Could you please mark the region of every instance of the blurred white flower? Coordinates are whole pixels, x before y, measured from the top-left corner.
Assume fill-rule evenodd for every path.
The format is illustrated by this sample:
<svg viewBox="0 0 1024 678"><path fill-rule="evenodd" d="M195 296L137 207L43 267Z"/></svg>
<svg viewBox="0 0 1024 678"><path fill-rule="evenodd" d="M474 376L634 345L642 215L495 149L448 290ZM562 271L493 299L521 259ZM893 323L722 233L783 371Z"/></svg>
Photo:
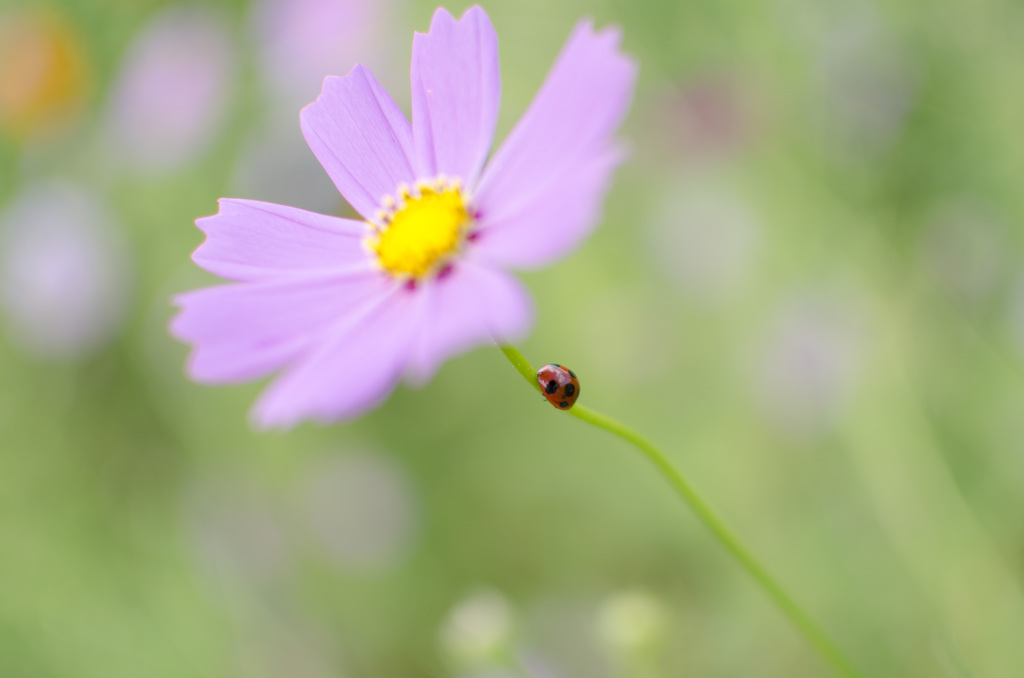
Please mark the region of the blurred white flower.
<svg viewBox="0 0 1024 678"><path fill-rule="evenodd" d="M409 553L414 539L417 519L417 503L411 483L402 468L393 460L378 454L356 453L335 457L326 463L314 465L310 470L304 489L305 508L313 536L332 561L343 568L361 571L376 571L394 567Z"/></svg>
<svg viewBox="0 0 1024 678"><path fill-rule="evenodd" d="M718 304L727 301L741 289L751 271L760 241L762 228L757 216L740 194L724 185L714 183L698 182L678 177L666 183L649 219L651 253L655 262L666 277L695 302L707 304Z"/></svg>
<svg viewBox="0 0 1024 678"><path fill-rule="evenodd" d="M224 17L216 10L203 5L173 5L159 11L152 17L125 52L120 72L115 82L105 125L106 144L117 159L132 168L156 172L176 169L198 157L211 146L224 121L235 79L235 58L233 40Z"/></svg>
<svg viewBox="0 0 1024 678"><path fill-rule="evenodd" d="M560 597L543 597L532 602L523 625L525 640L531 650L542 653L550 668L548 674L567 677L606 678L616 675L595 629L595 623L600 607L598 603L586 598Z"/></svg>
<svg viewBox="0 0 1024 678"><path fill-rule="evenodd" d="M55 180L27 186L0 215L0 296L7 333L24 350L45 358L75 357L97 350L114 336L125 313L130 285L127 250L123 235L114 217L96 195L78 186Z"/></svg>
<svg viewBox="0 0 1024 678"><path fill-rule="evenodd" d="M656 645L663 640L667 632L670 621L669 613L661 602L651 594L639 591L629 591L616 594L608 598L600 608L597 621L597 631L600 638L609 648L615 652L627 655L637 653Z"/></svg>
<svg viewBox="0 0 1024 678"><path fill-rule="evenodd" d="M509 603L503 595L495 591L483 591L472 595L457 604L451 611L441 627L439 640L441 648L452 658L463 665L476 666L489 663L510 650L514 628L514 618Z"/></svg>
<svg viewBox="0 0 1024 678"><path fill-rule="evenodd" d="M383 43L381 32L388 24L394 0L257 0L251 9L250 24L260 63L260 73L277 101L274 107L298 108L314 100L319 94L325 75L345 75L357 62L374 66L374 55L380 52L378 45Z"/></svg>
<svg viewBox="0 0 1024 678"><path fill-rule="evenodd" d="M837 293L824 292L797 296L789 300L778 314L762 349L756 377L759 402L766 417L782 431L799 437L814 436L825 432L835 424L844 408L855 378L860 356L863 331L861 315L852 299Z"/></svg>
<svg viewBox="0 0 1024 678"><path fill-rule="evenodd" d="M823 6L813 15L808 31L817 71L818 82L827 106L825 132L840 157L849 160L869 158L888 148L902 130L907 115L917 98L920 76L910 50L902 45L874 4L864 2Z"/></svg>

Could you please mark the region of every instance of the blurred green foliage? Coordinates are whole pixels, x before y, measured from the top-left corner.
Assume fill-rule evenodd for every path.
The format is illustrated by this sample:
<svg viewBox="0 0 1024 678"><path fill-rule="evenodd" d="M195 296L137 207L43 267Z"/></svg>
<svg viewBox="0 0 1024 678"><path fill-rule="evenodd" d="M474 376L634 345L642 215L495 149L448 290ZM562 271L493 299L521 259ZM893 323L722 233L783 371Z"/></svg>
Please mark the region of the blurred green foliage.
<svg viewBox="0 0 1024 678"><path fill-rule="evenodd" d="M1018 676L1024 669L1024 448L1024 190L1023 9L1018 3L609 0L483 1L500 35L504 88L499 140L524 110L573 23L583 14L623 26L625 47L641 61L641 81L625 132L633 152L608 199L604 223L583 249L556 267L523 276L537 301L538 325L522 351L536 363L567 363L582 378L584 403L628 421L663 445L869 676ZM240 70L227 124L196 162L158 177L110 171L96 141L108 95L127 45L162 2L144 0L48 2L77 29L92 76L88 102L72 130L50 142L0 141L0 204L14 199L22 185L52 176L72 180L103 195L122 221L135 264L130 309L121 333L102 349L76 360L47 361L0 337L0 674L6 678L241 676L445 676L462 670L437 642L449 610L477 590L499 591L514 618L515 675L674 677L821 676L827 670L640 458L620 443L554 411L519 379L496 349L479 349L450 363L421 391L402 387L380 409L353 423L274 434L253 433L245 416L261 385L212 388L189 383L182 371L187 350L166 335L172 293L214 282L188 260L201 235L191 224L229 193L239 154L265 114L244 1L220 2L235 32ZM407 543L381 565L357 566L320 539L310 487L324 470L356 455L373 455L398 468L410 513ZM639 590L662 606L660 636L632 659L600 632L607 599ZM380 79L405 107L411 30L426 30L433 6L418 0L399 7L374 42L397 65ZM380 517L338 497L372 534Z"/></svg>

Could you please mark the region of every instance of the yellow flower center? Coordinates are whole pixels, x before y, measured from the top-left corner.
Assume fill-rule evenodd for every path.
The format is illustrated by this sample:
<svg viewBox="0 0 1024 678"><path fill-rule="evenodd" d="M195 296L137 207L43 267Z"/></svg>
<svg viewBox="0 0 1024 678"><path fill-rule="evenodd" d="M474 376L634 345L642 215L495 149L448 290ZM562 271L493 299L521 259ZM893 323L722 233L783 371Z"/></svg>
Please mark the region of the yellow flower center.
<svg viewBox="0 0 1024 678"><path fill-rule="evenodd" d="M452 254L457 253L467 226L471 219L458 186L454 186L440 182L434 187L421 187L415 194L403 189L400 202L379 214L381 224L368 243L377 256L382 267L393 274L421 277L440 268Z"/></svg>

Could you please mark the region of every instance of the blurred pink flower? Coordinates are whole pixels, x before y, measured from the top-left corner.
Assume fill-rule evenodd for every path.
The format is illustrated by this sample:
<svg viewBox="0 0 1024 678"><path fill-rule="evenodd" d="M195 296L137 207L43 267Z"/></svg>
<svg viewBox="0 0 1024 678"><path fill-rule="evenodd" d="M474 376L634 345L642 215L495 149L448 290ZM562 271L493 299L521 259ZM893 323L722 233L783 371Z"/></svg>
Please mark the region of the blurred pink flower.
<svg viewBox="0 0 1024 678"><path fill-rule="evenodd" d="M512 339L528 331L533 314L527 292L505 269L542 266L566 254L584 239L593 225L612 172L624 156L611 137L628 109L636 68L619 50L619 30L595 31L589 21L578 24L530 108L484 169L494 132L500 96L497 37L484 10L474 6L458 22L443 8L435 13L429 33L414 37L412 64L412 124L364 66L356 66L347 76L326 78L321 96L301 112L304 136L343 196L366 221L343 219L267 203L224 199L219 214L196 222L208 238L192 257L201 267L238 283L185 293L175 300L182 310L172 323L172 334L194 346L188 368L195 380L230 383L261 377L278 369L284 372L259 398L252 416L262 426L288 427L309 416L324 421L354 417L381 402L403 376L422 384L446 359L484 341Z"/></svg>
<svg viewBox="0 0 1024 678"><path fill-rule="evenodd" d="M747 150L757 138L760 124L760 102L742 74L723 69L716 69L686 80L670 91L661 94L654 110L656 116L654 122L663 141L661 152L671 155L671 160L676 163L700 165L724 159L734 158Z"/></svg>
<svg viewBox="0 0 1024 678"><path fill-rule="evenodd" d="M274 96L291 103L301 104L315 97L326 75L345 72L353 62L377 50L396 0L257 0L253 6L250 23L260 62L260 74L264 77Z"/></svg>
<svg viewBox="0 0 1024 678"><path fill-rule="evenodd" d="M172 6L157 13L130 45L124 57L122 70L114 85L106 126L108 146L121 161L132 167L150 171L172 170L194 159L208 148L225 116L235 69L232 41L225 22L217 11L198 6Z"/></svg>
<svg viewBox="0 0 1024 678"><path fill-rule="evenodd" d="M30 185L0 215L0 308L4 311L5 329L25 351L47 358L64 358L82 355L99 348L115 334L125 311L129 278L126 246L113 217L97 196L75 185L57 181L48 181Z"/></svg>
<svg viewBox="0 0 1024 678"><path fill-rule="evenodd" d="M841 419L860 370L864 339L867 335L860 291L819 290L802 292L788 300L778 314L762 351L759 368L756 373L758 397L763 414L781 432L796 438L812 439L833 429Z"/></svg>

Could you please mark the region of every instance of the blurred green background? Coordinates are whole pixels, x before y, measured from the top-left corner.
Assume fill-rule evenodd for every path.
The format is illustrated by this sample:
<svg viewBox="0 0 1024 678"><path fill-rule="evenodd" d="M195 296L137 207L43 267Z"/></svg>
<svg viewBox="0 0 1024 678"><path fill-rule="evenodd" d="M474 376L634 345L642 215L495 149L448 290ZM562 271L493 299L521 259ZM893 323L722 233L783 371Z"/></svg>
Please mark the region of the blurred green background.
<svg viewBox="0 0 1024 678"><path fill-rule="evenodd" d="M192 220L215 211L218 196L246 197L348 213L301 140L297 114L324 76L366 62L407 111L411 31L426 31L434 6L420 0L166 3L148 0L10 1L0 6L0 671L4 678L533 676L538 678L795 677L828 675L829 671L633 449L554 410L525 385L497 350L482 348L452 361L422 390L401 387L383 407L353 423L263 435L249 429L246 413L262 384L212 388L191 384L182 373L186 350L166 335L173 293L215 282L188 259L202 239ZM534 363L560 362L581 376L584 403L629 422L661 444L869 676L1024 676L1024 133L1024 7L1014 2L497 0L485 3L501 39L503 89L499 140L524 110L566 36L582 14L624 27L624 47L641 61L640 84L625 130L633 152L608 198L602 226L579 252L552 268L523 276L537 300L538 325L521 348Z"/></svg>

